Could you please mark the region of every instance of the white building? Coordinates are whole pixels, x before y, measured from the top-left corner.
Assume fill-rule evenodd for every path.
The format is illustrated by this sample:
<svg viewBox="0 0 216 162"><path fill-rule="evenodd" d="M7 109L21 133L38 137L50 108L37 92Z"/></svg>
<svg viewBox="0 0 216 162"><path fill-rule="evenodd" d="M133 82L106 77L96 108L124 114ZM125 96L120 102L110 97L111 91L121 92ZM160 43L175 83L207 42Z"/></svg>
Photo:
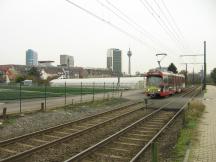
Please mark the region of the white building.
<svg viewBox="0 0 216 162"><path fill-rule="evenodd" d="M74 57L69 55L60 55L60 65L72 67L74 67Z"/></svg>
<svg viewBox="0 0 216 162"><path fill-rule="evenodd" d="M38 61L38 66L43 67L52 67L53 65L51 64L55 62L53 61L47 60L49 61Z"/></svg>

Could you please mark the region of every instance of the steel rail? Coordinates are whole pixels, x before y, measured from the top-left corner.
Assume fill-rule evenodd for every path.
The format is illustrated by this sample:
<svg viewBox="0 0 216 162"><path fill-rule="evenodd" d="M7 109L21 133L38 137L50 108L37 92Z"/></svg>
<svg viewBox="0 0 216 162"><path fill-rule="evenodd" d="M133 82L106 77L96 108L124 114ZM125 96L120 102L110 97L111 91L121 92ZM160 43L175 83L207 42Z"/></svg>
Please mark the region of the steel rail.
<svg viewBox="0 0 216 162"><path fill-rule="evenodd" d="M115 113L113 112L118 111L126 108L132 106L136 105L143 102L144 101L135 101L137 102L127 103L122 105L117 107L118 108L114 108L114 109L99 113L86 117L80 119L65 123L61 124L51 127L37 131L30 133L26 134L16 137L8 139L1 141L0 142L0 147L3 146L7 145L14 142L18 142L17 141L25 139L25 138L37 135L40 135L38 134L49 132L59 128L59 129L67 126L70 125L74 124L78 122L83 122L83 121L91 119L97 117L101 115L104 115L110 113ZM148 106L150 105L149 103Z"/></svg>
<svg viewBox="0 0 216 162"><path fill-rule="evenodd" d="M79 131L68 135L50 142L44 144L33 148L19 153L4 159L1 159L0 162L7 162L14 161L18 159L23 159L21 158L31 154L36 151L46 147L49 147L58 143L63 142L71 138L73 138L83 134L89 131L99 127L108 123L116 120L129 115L130 114L134 113L138 111L139 111L145 107L144 105L136 109L125 113L110 119L104 121L95 125Z"/></svg>
<svg viewBox="0 0 216 162"><path fill-rule="evenodd" d="M63 142L71 138L75 137L98 127L122 117L126 116L143 108L144 108L144 105L139 108L135 110L127 112L123 114L113 118L100 123L91 127L85 129L68 135L56 140L49 142L46 143L42 145L34 147L34 148L24 151L0 160L0 162L13 161L17 160L18 159L22 159L22 158L35 152L36 151L46 147L54 145L58 143ZM46 133L62 127L64 128L65 127L68 125L73 124L73 123L89 119L94 118L99 115L111 112L115 112L115 111L123 109L134 105L137 105L142 102L140 101L122 107L105 112L85 118L72 122L71 122L57 126L50 128L41 131L30 133L30 136L26 135L16 138L12 139L12 141L6 141L5 145L10 144L13 142L15 142L22 140L26 138L29 138L35 135L40 134ZM17 141L16 140L17 138Z"/></svg>
<svg viewBox="0 0 216 162"><path fill-rule="evenodd" d="M140 119L128 126L119 131L112 135L108 137L96 144L86 149L79 153L64 161L65 162L78 161L84 158L90 154L92 152L102 146L108 143L112 140L119 137L120 136L126 132L130 129L131 129L135 126L147 119L151 117L162 110L167 106L174 102L175 100L174 98L174 100L160 107L156 110L147 115ZM186 95L191 93L194 89L193 88L181 96L182 97L186 96Z"/></svg>
<svg viewBox="0 0 216 162"><path fill-rule="evenodd" d="M38 134L49 132L59 128L59 129L67 126L70 125L74 124L78 122L82 122L86 120L87 120L103 115L110 113L115 113L113 112L118 111L126 108L132 106L136 105L142 102L143 101L140 101L136 102L123 105L119 107L115 108L114 109L99 113L86 117L80 119L65 123L57 125L58 126L55 126L44 129L30 133L26 134L16 137L1 141L0 142L0 147L3 146L7 145L14 142L18 142L17 141L25 139L25 138L37 135L40 135Z"/></svg>
<svg viewBox="0 0 216 162"><path fill-rule="evenodd" d="M170 124L171 123L177 118L180 114L188 105L188 103L199 93L194 93L196 94L193 94L191 98L182 106L181 107L169 121L160 129L154 137L152 137L152 139L137 153L130 161L130 162L134 162L139 159L139 158L150 145L156 140L159 136ZM202 87L198 87L195 91L200 89Z"/></svg>

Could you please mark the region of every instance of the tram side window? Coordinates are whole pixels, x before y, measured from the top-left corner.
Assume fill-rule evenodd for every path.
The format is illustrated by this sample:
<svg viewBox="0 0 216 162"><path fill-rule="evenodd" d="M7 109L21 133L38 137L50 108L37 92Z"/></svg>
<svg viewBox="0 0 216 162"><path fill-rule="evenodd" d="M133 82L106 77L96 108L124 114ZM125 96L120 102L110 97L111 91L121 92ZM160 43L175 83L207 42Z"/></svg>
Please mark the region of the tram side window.
<svg viewBox="0 0 216 162"><path fill-rule="evenodd" d="M166 76L164 76L163 80L166 85L168 82L168 77Z"/></svg>
<svg viewBox="0 0 216 162"><path fill-rule="evenodd" d="M173 77L172 76L168 76L168 81L169 85L172 85L173 83L173 79L172 81Z"/></svg>
<svg viewBox="0 0 216 162"><path fill-rule="evenodd" d="M180 78L178 77L176 77L176 84L179 88L180 84Z"/></svg>

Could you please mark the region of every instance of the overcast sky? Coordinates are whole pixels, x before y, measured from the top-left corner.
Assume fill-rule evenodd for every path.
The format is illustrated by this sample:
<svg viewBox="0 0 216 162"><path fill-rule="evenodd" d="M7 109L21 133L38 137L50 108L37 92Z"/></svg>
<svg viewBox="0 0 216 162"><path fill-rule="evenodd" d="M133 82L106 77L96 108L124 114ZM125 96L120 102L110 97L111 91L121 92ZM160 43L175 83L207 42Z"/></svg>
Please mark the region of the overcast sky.
<svg viewBox="0 0 216 162"><path fill-rule="evenodd" d="M106 67L106 54L108 48L118 48L122 50L123 54L123 71L127 72L128 60L126 53L130 47L132 54L132 73L138 71L143 72L149 69L157 66L157 60L156 53L167 53L168 55L162 62L163 67L173 61L179 69L183 69L185 65L179 64L185 62L202 62L202 57L190 58L180 58L179 55L196 54L203 54L203 41L207 40L207 64L208 72L215 67L216 53L216 0L142 0L143 3L139 0L71 0L71 1L94 13L122 30L126 31L130 36L125 34L105 23L88 14L64 0L0 0L0 64L25 64L25 51L30 48L38 52L39 60L52 60L59 65L59 55L64 54L73 55L75 59L75 66L94 67ZM113 11L119 16L123 16L121 13L114 9L110 4L114 5L126 15L130 20L125 17L127 23L115 15ZM193 66L197 71L201 69L201 65L190 65L188 70L192 71ZM170 14L166 11L168 7ZM109 7L111 11L104 7Z"/></svg>

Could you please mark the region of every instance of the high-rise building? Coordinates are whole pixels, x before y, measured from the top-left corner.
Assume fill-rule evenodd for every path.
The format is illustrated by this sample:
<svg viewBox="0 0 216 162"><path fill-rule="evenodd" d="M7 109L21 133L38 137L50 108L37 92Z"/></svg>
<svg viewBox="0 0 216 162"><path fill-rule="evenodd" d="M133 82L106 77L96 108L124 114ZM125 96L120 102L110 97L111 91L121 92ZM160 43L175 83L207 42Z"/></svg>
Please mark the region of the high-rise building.
<svg viewBox="0 0 216 162"><path fill-rule="evenodd" d="M60 55L60 65L72 67L74 67L74 57L69 55Z"/></svg>
<svg viewBox="0 0 216 162"><path fill-rule="evenodd" d="M38 56L37 52L31 49L28 49L26 52L26 65L29 66L37 66L38 64Z"/></svg>
<svg viewBox="0 0 216 162"><path fill-rule="evenodd" d="M112 70L114 74L121 74L122 72L122 54L121 50L113 48L109 49L108 48L107 55L107 68Z"/></svg>

